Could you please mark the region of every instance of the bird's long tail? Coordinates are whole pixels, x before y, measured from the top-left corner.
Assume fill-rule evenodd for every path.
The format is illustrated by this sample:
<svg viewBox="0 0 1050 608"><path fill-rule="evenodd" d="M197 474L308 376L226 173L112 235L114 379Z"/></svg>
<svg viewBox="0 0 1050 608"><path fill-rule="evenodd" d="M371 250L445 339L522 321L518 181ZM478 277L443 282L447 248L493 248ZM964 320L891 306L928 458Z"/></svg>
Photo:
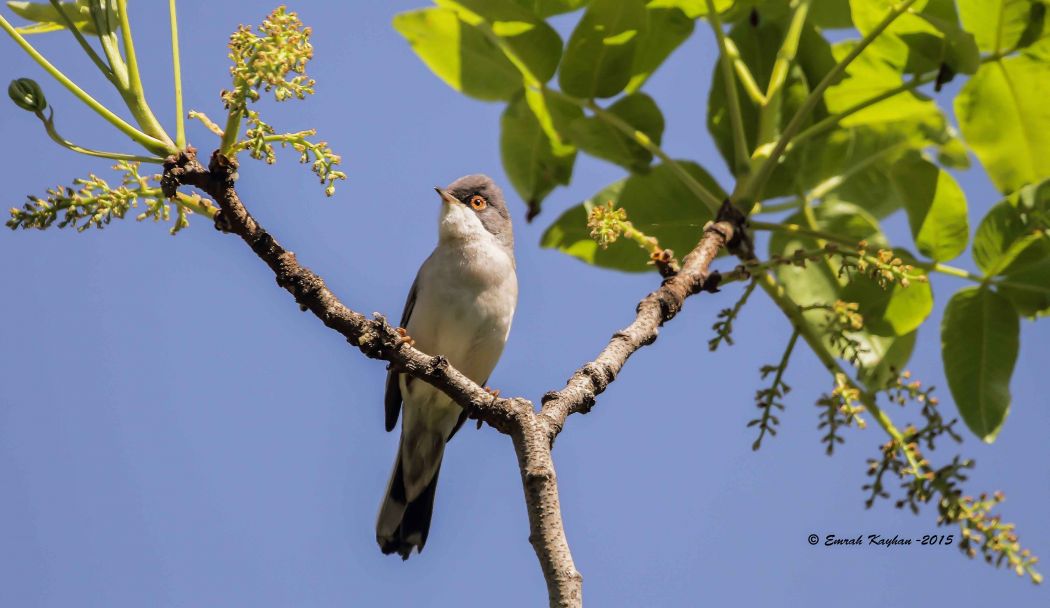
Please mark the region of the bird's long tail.
<svg viewBox="0 0 1050 608"><path fill-rule="evenodd" d="M383 554L397 553L406 561L414 547L421 552L427 540L432 516L435 493L446 438L436 434L431 441L413 442L413 446L407 446L403 435L386 493L378 515L376 527L376 538Z"/></svg>

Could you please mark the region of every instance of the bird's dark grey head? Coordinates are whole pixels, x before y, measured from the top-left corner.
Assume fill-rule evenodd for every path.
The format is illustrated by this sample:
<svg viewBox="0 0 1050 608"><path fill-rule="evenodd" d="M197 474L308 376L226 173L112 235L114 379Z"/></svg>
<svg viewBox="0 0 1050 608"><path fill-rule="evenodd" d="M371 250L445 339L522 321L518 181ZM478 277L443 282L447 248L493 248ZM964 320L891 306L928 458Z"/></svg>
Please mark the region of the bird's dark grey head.
<svg viewBox="0 0 1050 608"><path fill-rule="evenodd" d="M449 184L445 191L461 204L472 210L486 230L508 249L513 250L513 233L510 215L502 191L491 178L481 173L462 177Z"/></svg>

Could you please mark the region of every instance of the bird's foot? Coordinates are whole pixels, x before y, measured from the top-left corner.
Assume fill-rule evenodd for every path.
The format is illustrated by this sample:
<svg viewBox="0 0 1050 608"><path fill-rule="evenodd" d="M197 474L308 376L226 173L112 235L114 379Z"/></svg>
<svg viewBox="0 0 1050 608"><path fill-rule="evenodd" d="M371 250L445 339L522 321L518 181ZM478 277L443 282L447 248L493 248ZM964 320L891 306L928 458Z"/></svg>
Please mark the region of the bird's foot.
<svg viewBox="0 0 1050 608"><path fill-rule="evenodd" d="M498 389L494 389L488 386L486 386L482 388L484 390L495 398L499 398L500 394L500 390Z"/></svg>
<svg viewBox="0 0 1050 608"><path fill-rule="evenodd" d="M398 326L395 330L400 337L401 344L407 344L410 346L414 346L415 340L409 336L406 329Z"/></svg>

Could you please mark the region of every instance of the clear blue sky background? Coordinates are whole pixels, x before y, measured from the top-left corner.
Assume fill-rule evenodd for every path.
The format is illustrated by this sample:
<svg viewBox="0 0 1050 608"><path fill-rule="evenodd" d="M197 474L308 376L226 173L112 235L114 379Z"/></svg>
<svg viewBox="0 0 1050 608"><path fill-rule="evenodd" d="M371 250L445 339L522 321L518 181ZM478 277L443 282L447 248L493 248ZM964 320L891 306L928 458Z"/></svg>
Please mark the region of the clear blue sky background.
<svg viewBox="0 0 1050 608"><path fill-rule="evenodd" d="M0 233L5 278L0 308L0 606L539 606L546 592L532 549L510 441L490 429L462 431L447 452L428 546L406 563L378 552L372 527L398 438L382 429L383 364L366 359L296 306L244 244L199 220L175 239L164 226L127 221L84 234L63 231ZM780 433L755 454L750 447L759 366L778 359L789 333L787 322L757 293L735 330L737 345L710 355L705 348L716 313L739 295L738 287L692 299L655 345L636 355L590 416L572 418L555 449L567 532L590 606L779 605L1047 605L1047 592L1007 572L965 558L955 547L811 547L808 535L959 533L935 526L932 507L915 517L886 503L864 510L865 462L886 439L877 428L847 432L847 443L830 459L820 444L814 400L831 382L812 355L800 349L789 371L790 394ZM309 101L264 108L278 129L317 127L343 157L350 179L327 201L308 170L286 151L275 168L245 159L239 188L256 216L355 309L397 316L416 269L435 244L438 203L431 188L472 172L488 172L507 187L515 215L521 299L508 348L491 381L506 394L536 398L557 387L632 317L635 304L659 280L595 269L536 245L544 227L563 210L623 175L616 166L580 157L571 188L557 190L536 222L524 224L524 207L508 186L498 156L499 106L466 99L433 77L389 24L394 13L423 3L410 2L291 2L315 32L317 95ZM996 444L942 445L932 460L941 464L959 449L979 462L967 488L1007 492L1003 513L1037 554L1050 559L1047 363L1050 323L1023 322L1022 353L1012 383L1014 407ZM726 171L705 130L704 116L714 50L709 29L704 24L647 86L667 115L666 150L701 162L725 183ZM240 22L259 23L270 3L180 1L187 107L220 116L219 90L228 86L225 38ZM106 162L86 159L47 142L38 121L4 101L0 113L4 206L91 171L110 176ZM66 137L102 149L122 147L122 140L3 39L3 77L33 76L43 84ZM133 20L155 110L171 126L167 22L161 3L133 2ZM942 387L938 335L941 307L962 281L936 276L937 310L922 331L912 368L918 378ZM50 57L95 93L105 89L68 35L35 38ZM977 218L999 198L978 169L961 177ZM887 223L897 243L910 243L900 213ZM215 140L195 124L190 141L209 151ZM902 424L909 413L890 410ZM941 389L945 410L955 408Z"/></svg>

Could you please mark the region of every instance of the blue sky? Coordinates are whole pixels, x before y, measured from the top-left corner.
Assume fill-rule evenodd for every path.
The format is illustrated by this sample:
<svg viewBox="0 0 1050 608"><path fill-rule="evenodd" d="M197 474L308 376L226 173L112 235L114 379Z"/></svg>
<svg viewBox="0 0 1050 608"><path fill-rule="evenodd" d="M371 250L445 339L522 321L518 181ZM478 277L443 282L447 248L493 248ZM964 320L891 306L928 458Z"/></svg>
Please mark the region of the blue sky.
<svg viewBox="0 0 1050 608"><path fill-rule="evenodd" d="M236 238L221 235L200 219L174 239L165 226L128 220L84 234L63 231L0 233L6 281L0 300L0 606L538 606L546 593L532 548L513 451L507 438L490 429L460 432L446 454L430 537L424 553L405 562L379 553L372 528L398 439L382 426L383 364L363 358L276 287L268 269ZM792 605L1045 605L1046 590L945 547L810 547L807 535L959 533L935 526L933 508L915 516L884 503L864 510L865 462L886 439L877 428L847 432L845 444L829 459L819 441L815 400L831 381L812 355L800 348L787 374L792 387L779 434L752 453L753 393L763 386L757 369L778 359L790 332L783 317L758 293L737 324L735 348L705 349L716 314L740 293L736 287L692 299L654 345L637 354L590 415L571 418L554 451L568 536L591 606ZM317 95L307 101L263 108L279 131L316 127L343 158L350 179L327 201L312 174L287 151L273 168L244 159L239 190L255 216L354 309L397 316L417 268L436 242L437 201L432 189L466 173L487 172L511 191L498 160L498 106L464 98L433 77L390 26L391 16L421 2L291 2L315 33ZM510 342L491 383L508 395L538 396L557 387L632 317L636 301L656 285L658 277L602 271L536 245L543 230L561 211L623 175L614 165L580 157L571 187L556 190L536 222L525 224L523 204L512 194L521 298ZM944 463L958 450L978 460L967 489L1006 492L1003 513L1035 553L1050 558L1050 471L1046 440L1050 410L1039 382L1046 369L1050 324L1026 322L1012 387L1015 403L996 444L943 445L931 460ZM714 53L710 29L703 25L646 87L667 116L665 147L672 156L696 159L726 184L727 173L705 129L706 97ZM181 1L186 108L220 116L219 91L228 85L225 38L240 22L257 23L272 6L264 2ZM6 104L0 112L5 207L21 204L22 196L91 172L109 177L108 162L87 159L52 145L33 116ZM108 125L80 106L4 38L4 77L34 76L44 86L63 135L83 145L128 149ZM132 3L132 17L154 110L169 127L172 115L166 17L159 3ZM938 333L942 306L963 281L935 276L936 311L922 330L911 368L924 381L944 388ZM118 103L67 34L35 39L45 53L113 107ZM983 174L976 169L960 177L978 217L999 198ZM908 244L905 219L898 213L885 226L897 243ZM192 124L190 142L210 151L215 139ZM890 411L903 424L910 412ZM942 388L943 408L955 408Z"/></svg>

